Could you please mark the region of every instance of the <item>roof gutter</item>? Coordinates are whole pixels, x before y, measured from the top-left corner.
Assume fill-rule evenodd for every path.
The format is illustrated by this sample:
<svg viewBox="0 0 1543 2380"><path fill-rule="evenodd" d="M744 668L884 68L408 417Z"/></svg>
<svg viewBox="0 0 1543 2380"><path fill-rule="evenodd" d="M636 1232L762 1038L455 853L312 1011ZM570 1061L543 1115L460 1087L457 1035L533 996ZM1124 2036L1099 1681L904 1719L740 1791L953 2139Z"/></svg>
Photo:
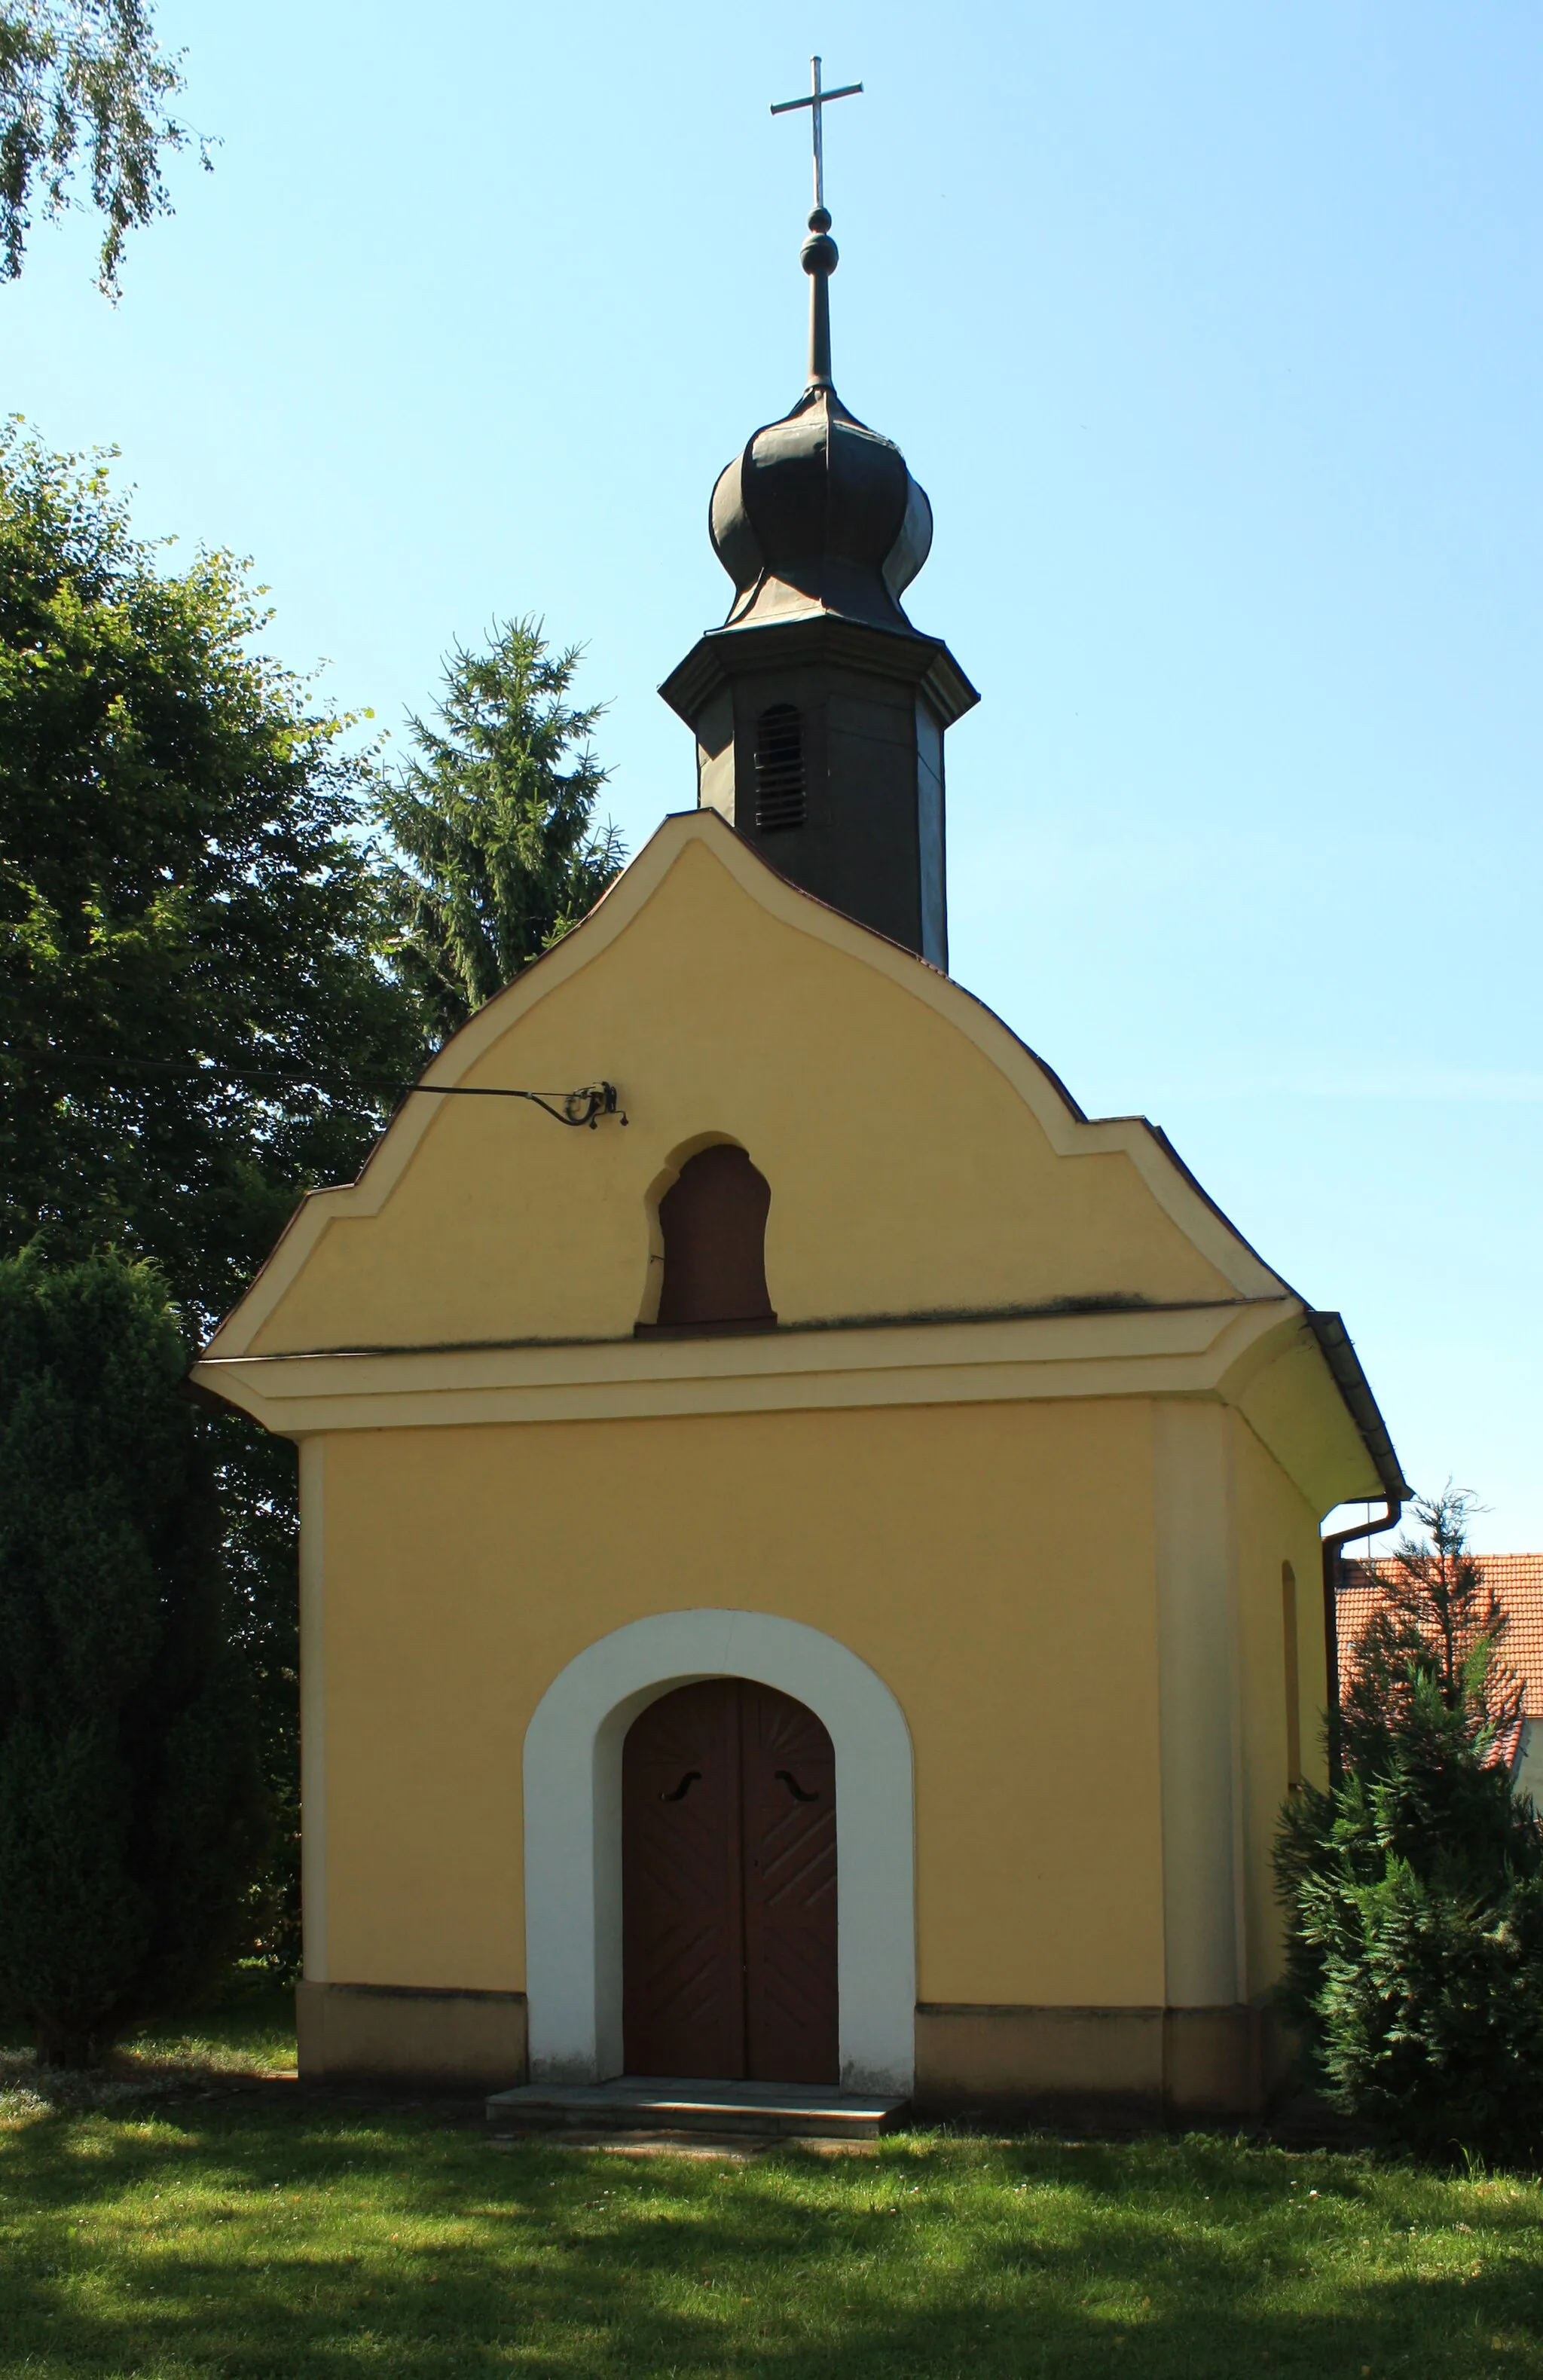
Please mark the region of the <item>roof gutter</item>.
<svg viewBox="0 0 1543 2380"><path fill-rule="evenodd" d="M1337 1787L1343 1778L1343 1760L1339 1658L1338 1605L1343 1547L1350 1542L1371 1537L1395 1526L1414 1491L1404 1479L1389 1432L1339 1313L1308 1311L1305 1318L1332 1375L1375 1467L1386 1501L1382 1514L1321 1536L1323 1601L1328 1695L1328 1749L1330 1789Z"/></svg>
<svg viewBox="0 0 1543 2380"><path fill-rule="evenodd" d="M1396 1525L1402 1514L1403 1500L1389 1498L1383 1514L1350 1527L1324 1535L1321 1539L1322 1583L1328 1693L1328 1763L1330 1790L1337 1788L1343 1778L1342 1715L1341 1710L1338 1620L1338 1601L1342 1574L1342 1548L1349 1542L1380 1534Z"/></svg>

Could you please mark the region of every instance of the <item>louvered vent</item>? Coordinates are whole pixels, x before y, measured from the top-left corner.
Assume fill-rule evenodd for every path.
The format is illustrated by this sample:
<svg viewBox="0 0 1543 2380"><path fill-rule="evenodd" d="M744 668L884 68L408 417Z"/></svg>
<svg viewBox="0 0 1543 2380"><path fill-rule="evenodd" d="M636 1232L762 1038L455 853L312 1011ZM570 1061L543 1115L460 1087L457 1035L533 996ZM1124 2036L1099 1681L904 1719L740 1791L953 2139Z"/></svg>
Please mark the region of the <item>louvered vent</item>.
<svg viewBox="0 0 1543 2380"><path fill-rule="evenodd" d="M762 832L802 827L806 818L806 781L800 713L793 704L772 705L758 720L755 754L756 826Z"/></svg>

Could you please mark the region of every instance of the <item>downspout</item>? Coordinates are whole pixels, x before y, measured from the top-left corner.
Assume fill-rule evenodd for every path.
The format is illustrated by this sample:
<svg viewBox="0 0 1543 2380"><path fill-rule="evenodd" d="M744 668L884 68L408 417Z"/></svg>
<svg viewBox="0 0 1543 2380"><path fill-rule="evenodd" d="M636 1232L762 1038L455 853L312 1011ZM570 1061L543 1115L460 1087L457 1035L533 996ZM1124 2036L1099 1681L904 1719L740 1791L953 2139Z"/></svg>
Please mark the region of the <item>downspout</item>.
<svg viewBox="0 0 1543 2380"><path fill-rule="evenodd" d="M1404 1478L1393 1445L1340 1314L1331 1311L1308 1311L1305 1318L1358 1430L1382 1489L1386 1506L1383 1514L1321 1537L1325 1642L1327 1661L1329 1776L1331 1790L1343 1780L1343 1759L1337 1607L1342 1549L1348 1542L1374 1536L1396 1525L1413 1491Z"/></svg>
<svg viewBox="0 0 1543 2380"><path fill-rule="evenodd" d="M1382 1516L1323 1536L1320 1541L1328 1693L1328 1758L1330 1789L1334 1791L1343 1779L1338 1615L1337 1610L1342 1549L1349 1542L1380 1534L1396 1525L1403 1509L1402 1500L1389 1497Z"/></svg>

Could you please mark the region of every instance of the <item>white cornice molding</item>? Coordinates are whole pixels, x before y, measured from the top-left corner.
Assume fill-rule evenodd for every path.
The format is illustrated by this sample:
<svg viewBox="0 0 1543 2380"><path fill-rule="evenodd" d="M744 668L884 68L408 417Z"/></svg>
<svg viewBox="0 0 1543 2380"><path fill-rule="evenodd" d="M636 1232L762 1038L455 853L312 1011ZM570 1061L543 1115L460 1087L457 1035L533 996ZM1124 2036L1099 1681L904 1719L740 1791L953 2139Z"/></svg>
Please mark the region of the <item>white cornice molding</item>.
<svg viewBox="0 0 1543 2380"><path fill-rule="evenodd" d="M1244 1300L1293 1294L1208 1198L1156 1130L1142 1117L1087 1120L1045 1063L983 1002L915 954L843 915L778 875L711 808L669 816L587 917L557 945L481 1008L439 1052L420 1078L423 1086L468 1087L514 1025L579 971L594 963L627 929L690 845L703 844L744 892L780 921L866 964L953 1024L1014 1086L1061 1158L1122 1153L1130 1160L1162 1211ZM311 1192L301 1203L252 1285L208 1343L204 1360L243 1356L300 1271L328 1223L338 1217L366 1218L379 1212L439 1112L437 1101L409 1096L391 1122L353 1184Z"/></svg>
<svg viewBox="0 0 1543 2380"><path fill-rule="evenodd" d="M279 1433L302 1438L317 1431L604 1419L887 1405L1172 1394L1230 1396L1232 1379L1253 1378L1260 1342L1290 1341L1301 1331L1301 1301L1282 1295L1257 1302L793 1330L735 1336L235 1356L205 1355L194 1368L194 1381Z"/></svg>

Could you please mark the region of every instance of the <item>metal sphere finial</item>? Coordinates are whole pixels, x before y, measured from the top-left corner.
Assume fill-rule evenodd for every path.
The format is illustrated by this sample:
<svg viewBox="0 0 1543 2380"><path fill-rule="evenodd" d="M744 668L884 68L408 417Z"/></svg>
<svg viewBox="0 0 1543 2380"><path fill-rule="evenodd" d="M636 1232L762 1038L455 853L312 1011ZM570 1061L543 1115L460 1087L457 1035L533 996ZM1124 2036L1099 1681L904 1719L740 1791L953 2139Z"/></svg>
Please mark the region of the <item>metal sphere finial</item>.
<svg viewBox="0 0 1543 2380"><path fill-rule="evenodd" d="M821 210L810 217L811 234L804 242L800 251L800 261L806 273L828 275L835 270L839 261L839 251L835 242L827 235L831 218Z"/></svg>
<svg viewBox="0 0 1543 2380"><path fill-rule="evenodd" d="M831 363L828 281L839 261L839 251L829 235L832 219L823 203L823 108L832 101L861 92L860 82L830 91L822 87L820 57L811 58L811 89L808 97L774 104L771 111L773 115L808 108L811 117L815 205L808 218L809 237L803 244L799 259L811 282L809 387L831 387Z"/></svg>

